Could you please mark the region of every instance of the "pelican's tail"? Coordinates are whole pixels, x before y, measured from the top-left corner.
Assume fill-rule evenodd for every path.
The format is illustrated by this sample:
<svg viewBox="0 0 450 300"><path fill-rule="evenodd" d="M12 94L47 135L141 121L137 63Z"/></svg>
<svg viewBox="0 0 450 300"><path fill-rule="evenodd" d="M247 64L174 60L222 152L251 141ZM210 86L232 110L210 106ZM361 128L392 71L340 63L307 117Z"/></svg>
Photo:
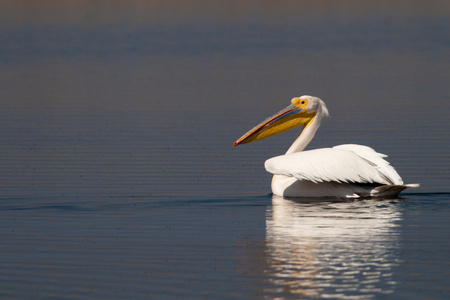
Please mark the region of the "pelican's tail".
<svg viewBox="0 0 450 300"><path fill-rule="evenodd" d="M417 184L392 185L385 185L379 186L371 190L370 195L370 196L379 197L387 197L396 196L402 191L407 188L416 188L420 186L421 185L416 183Z"/></svg>

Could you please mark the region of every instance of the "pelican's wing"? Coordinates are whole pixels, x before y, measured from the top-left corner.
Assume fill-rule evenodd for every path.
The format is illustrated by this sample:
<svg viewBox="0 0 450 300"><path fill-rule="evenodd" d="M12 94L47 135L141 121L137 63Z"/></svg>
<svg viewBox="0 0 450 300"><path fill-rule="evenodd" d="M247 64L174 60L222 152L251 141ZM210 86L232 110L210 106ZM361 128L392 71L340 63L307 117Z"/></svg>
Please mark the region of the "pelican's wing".
<svg viewBox="0 0 450 300"><path fill-rule="evenodd" d="M273 174L283 175L293 177L299 180L306 180L314 182L338 182L393 184L392 180L384 174L377 164L367 159L368 155L365 157L360 156L352 150L338 148L326 148L307 151L289 154L272 158L266 161L265 166L266 170ZM380 157L376 156L387 164L389 164Z"/></svg>
<svg viewBox="0 0 450 300"><path fill-rule="evenodd" d="M396 185L403 185L403 180L393 167L386 160L382 159L388 156L382 153L378 153L373 149L367 146L352 144L344 144L333 147L333 149L339 149L352 151L364 159L365 159L375 166L379 171L391 184Z"/></svg>

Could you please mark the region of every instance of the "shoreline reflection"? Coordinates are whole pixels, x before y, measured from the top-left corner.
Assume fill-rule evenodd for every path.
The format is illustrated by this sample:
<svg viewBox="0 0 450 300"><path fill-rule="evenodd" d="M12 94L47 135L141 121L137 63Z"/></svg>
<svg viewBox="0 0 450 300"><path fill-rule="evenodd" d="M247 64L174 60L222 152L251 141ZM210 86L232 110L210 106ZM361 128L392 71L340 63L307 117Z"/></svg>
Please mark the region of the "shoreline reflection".
<svg viewBox="0 0 450 300"><path fill-rule="evenodd" d="M282 298L311 298L370 299L379 294L385 294L394 292L396 283L393 279L393 268L398 265L399 231L399 221L403 218L397 200L366 200L339 202L326 199L313 201L288 199L274 195L272 199L272 207L268 208L266 219L267 269L266 274L270 284L265 294L274 294Z"/></svg>

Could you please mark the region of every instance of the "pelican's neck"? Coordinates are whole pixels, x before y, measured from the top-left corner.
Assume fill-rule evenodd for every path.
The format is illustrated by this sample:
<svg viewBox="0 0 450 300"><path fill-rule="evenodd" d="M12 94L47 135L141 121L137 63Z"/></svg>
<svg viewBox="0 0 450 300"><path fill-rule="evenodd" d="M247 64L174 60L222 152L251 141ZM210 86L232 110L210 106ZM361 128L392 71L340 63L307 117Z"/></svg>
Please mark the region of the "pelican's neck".
<svg viewBox="0 0 450 300"><path fill-rule="evenodd" d="M322 112L323 111L319 110L316 115L310 123L306 124L301 133L299 136L290 147L286 153L287 154L289 154L303 151L305 148L313 138L320 125L322 117Z"/></svg>

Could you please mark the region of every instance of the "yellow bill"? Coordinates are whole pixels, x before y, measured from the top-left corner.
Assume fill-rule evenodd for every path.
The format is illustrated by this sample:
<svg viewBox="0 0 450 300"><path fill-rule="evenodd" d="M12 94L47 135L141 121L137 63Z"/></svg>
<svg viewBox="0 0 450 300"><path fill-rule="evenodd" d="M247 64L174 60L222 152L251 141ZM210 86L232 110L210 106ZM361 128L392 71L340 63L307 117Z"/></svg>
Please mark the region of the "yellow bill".
<svg viewBox="0 0 450 300"><path fill-rule="evenodd" d="M234 142L234 146L252 142L263 139L302 125L307 126L311 123L315 116L315 113L307 113L305 109L307 105L307 100L295 98L290 102L293 103L276 114L268 118L250 130L237 140Z"/></svg>

